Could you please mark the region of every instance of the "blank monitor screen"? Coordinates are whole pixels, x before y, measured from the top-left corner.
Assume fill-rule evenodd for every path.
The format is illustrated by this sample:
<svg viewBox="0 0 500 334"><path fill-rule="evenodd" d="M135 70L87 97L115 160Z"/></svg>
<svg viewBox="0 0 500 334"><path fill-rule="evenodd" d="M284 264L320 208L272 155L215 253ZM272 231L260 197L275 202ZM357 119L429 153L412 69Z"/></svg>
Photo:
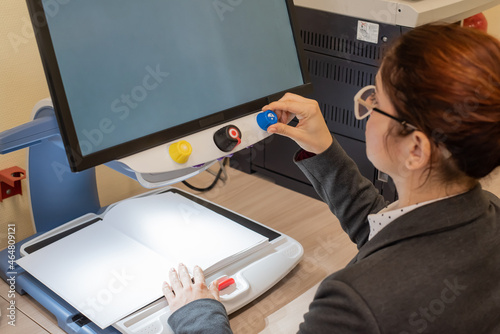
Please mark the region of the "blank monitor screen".
<svg viewBox="0 0 500 334"><path fill-rule="evenodd" d="M256 111L285 91L305 92L309 83L303 67L297 32L294 25L291 0L196 0L92 0L78 1L28 0L29 6L63 139L72 169L78 171L129 155Z"/></svg>

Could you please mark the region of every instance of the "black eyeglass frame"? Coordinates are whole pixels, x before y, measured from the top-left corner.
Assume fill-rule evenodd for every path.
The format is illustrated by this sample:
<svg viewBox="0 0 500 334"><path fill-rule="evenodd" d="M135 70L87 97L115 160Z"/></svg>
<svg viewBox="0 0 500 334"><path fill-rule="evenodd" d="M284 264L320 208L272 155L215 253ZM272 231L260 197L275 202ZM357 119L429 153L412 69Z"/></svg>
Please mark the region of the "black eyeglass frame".
<svg viewBox="0 0 500 334"><path fill-rule="evenodd" d="M377 112L390 118L398 122L404 127L411 129L413 131L419 130L418 129L418 128L404 120L391 115L379 109L380 108L373 107L372 110ZM369 111L368 116L370 113Z"/></svg>

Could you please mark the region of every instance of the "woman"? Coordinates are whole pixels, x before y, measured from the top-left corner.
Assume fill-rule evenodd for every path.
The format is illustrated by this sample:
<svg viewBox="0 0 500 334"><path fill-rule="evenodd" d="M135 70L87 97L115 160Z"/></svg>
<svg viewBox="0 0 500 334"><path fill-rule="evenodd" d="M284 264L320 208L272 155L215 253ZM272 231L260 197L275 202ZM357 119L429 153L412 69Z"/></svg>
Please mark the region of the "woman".
<svg viewBox="0 0 500 334"><path fill-rule="evenodd" d="M331 136L316 102L290 94L264 108L274 110L281 121L267 130L293 139L304 149L295 156L296 162L340 221L344 230L358 246L359 252L346 268L331 275L322 282L299 330L303 333L500 333L500 200L492 194L482 190L478 180L500 165L500 42L486 34L454 25L426 25L406 33L386 55L376 79L376 87L363 88L355 97L355 114L359 119L371 115L366 126L367 155L375 167L392 176L400 199L388 206L371 183L361 176L355 165ZM216 285L206 288L202 271L195 267L193 284L185 267L179 266L179 272L172 271L170 276L171 286L165 285L164 291L173 313L168 322L176 333L231 333L227 316L219 301ZM296 129L286 125L295 116L300 120Z"/></svg>

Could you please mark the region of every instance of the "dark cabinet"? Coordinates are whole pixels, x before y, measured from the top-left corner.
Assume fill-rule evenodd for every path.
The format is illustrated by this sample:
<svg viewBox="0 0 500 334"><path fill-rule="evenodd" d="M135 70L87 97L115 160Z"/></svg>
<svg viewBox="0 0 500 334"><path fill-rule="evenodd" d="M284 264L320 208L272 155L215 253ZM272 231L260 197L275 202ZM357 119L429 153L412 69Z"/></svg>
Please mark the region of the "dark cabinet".
<svg viewBox="0 0 500 334"><path fill-rule="evenodd" d="M393 183L377 171L367 158L365 150L365 133L366 120L360 121L355 118L353 113L354 105L353 96L364 86L373 84L383 55L389 44L404 32L404 28L392 25L378 24L378 43L366 42L358 39L360 20L355 18L301 7L296 7L300 28L300 32L304 45L307 65L315 91L309 97L318 101L329 129L349 155L356 163L362 174L374 183L387 200L395 201L396 195ZM273 179L278 184L313 197L318 197L311 185L292 160L298 146L290 139L275 135L249 149L236 154L232 160L232 165L248 173L257 172Z"/></svg>

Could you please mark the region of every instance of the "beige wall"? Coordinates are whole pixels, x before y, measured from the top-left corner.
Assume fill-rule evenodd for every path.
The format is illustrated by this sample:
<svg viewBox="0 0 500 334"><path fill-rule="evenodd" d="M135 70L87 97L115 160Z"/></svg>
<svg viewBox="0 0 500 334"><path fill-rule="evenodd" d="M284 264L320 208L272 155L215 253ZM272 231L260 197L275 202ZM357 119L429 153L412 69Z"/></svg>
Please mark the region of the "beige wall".
<svg viewBox="0 0 500 334"><path fill-rule="evenodd" d="M500 6L497 6L490 9L485 12L484 13L488 21L488 32L496 37L500 39Z"/></svg>
<svg viewBox="0 0 500 334"><path fill-rule="evenodd" d="M34 104L49 95L33 32L31 28L25 2L21 0L2 0L0 7L0 132L24 123L28 121ZM16 239L20 241L34 232L29 211L29 203L26 191L27 181L22 181L25 195L9 198L0 204L0 250L7 246L7 224L16 224ZM105 205L144 191L134 182L103 167L98 169L101 203ZM26 149L0 157L0 170L13 166L26 167ZM500 38L500 6L486 12L490 27L490 32Z"/></svg>

